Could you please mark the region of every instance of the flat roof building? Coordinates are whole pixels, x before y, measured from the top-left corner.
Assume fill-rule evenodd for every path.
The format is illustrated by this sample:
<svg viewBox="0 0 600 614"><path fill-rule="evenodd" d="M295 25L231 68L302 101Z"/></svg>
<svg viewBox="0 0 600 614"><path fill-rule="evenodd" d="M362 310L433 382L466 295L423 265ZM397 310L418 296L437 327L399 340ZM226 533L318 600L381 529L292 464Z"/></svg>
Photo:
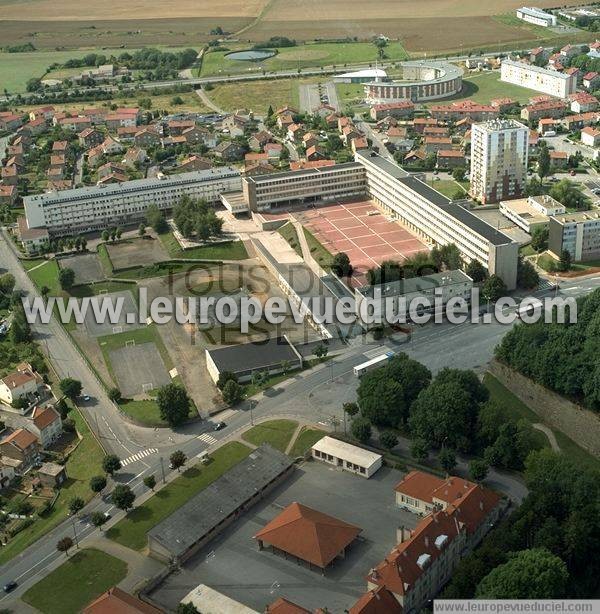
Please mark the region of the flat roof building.
<svg viewBox="0 0 600 614"><path fill-rule="evenodd" d="M548 246L551 253L560 258L562 251L567 251L574 262L600 259L600 212L595 211L585 211L563 215L558 215L550 218L549 227L549 237Z"/></svg>
<svg viewBox="0 0 600 614"><path fill-rule="evenodd" d="M160 210L170 210L184 196L206 200L212 203L218 203L220 193L241 189L241 176L239 171L232 167L220 167L174 175L128 181L120 183L99 185L26 196L23 200L29 229L46 228L51 236L57 236L102 230L107 227L132 224L143 220L149 205L156 204Z"/></svg>
<svg viewBox="0 0 600 614"><path fill-rule="evenodd" d="M526 199L519 199L504 201L500 202L499 210L505 216L530 235L535 227L548 225L550 216L564 214L566 210L564 206L549 195L542 195L538 196L531 196Z"/></svg>
<svg viewBox="0 0 600 614"><path fill-rule="evenodd" d="M149 551L151 556L164 561L182 563L195 553L239 517L241 512L260 500L293 471L293 461L287 456L267 444L263 444L244 459L150 530L147 535Z"/></svg>
<svg viewBox="0 0 600 614"><path fill-rule="evenodd" d="M575 92L577 87L577 79L576 75L563 73L553 70L542 68L531 64L505 59L501 65L501 81L528 88L560 98L566 98L571 94Z"/></svg>
<svg viewBox="0 0 600 614"><path fill-rule="evenodd" d="M516 16L520 19L529 23L544 27L553 27L557 25L557 17L550 13L546 12L539 8L535 7L522 7L517 9L516 10Z"/></svg>
<svg viewBox="0 0 600 614"><path fill-rule="evenodd" d="M367 183L370 195L382 208L430 243L439 245L456 244L462 255L467 260L477 259L489 270L490 274L496 274L502 278L509 289L516 288L516 279L519 244L475 215L459 202L454 202L416 177L409 174L395 164L372 152L357 152L354 157L367 168Z"/></svg>
<svg viewBox="0 0 600 614"><path fill-rule="evenodd" d="M360 447L334 438L326 435L311 447L311 455L313 459L328 463L345 470L367 478L371 477L382 465L383 459L382 455L370 451Z"/></svg>

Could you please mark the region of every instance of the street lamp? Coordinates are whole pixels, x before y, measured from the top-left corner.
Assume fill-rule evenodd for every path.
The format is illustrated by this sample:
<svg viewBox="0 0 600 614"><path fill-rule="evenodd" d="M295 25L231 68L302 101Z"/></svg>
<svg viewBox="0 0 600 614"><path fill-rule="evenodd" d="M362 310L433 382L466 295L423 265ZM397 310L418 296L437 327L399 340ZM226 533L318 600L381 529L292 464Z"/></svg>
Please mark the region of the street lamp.
<svg viewBox="0 0 600 614"><path fill-rule="evenodd" d="M79 549L78 539L77 534L75 521L75 517L71 515L71 519L73 528L74 538L75 544L77 549Z"/></svg>

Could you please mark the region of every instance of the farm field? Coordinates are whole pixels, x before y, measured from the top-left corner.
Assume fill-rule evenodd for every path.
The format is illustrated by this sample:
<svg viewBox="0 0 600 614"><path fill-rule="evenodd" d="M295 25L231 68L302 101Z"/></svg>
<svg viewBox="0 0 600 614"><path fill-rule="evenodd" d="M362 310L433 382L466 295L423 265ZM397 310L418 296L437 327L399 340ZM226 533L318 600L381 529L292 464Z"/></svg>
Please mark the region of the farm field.
<svg viewBox="0 0 600 614"><path fill-rule="evenodd" d="M228 45L228 51L214 51L207 53L203 61L201 72L201 77L228 74L237 74L249 71L256 72L262 70L269 71L292 70L310 67L352 64L362 62L375 62L377 58L377 50L371 42L316 42L287 48L281 48L276 55L260 62L255 62L231 60L225 56L229 53L236 50L247 49L250 45ZM401 43L392 41L388 45L385 50L387 60L403 60L409 57Z"/></svg>
<svg viewBox="0 0 600 614"><path fill-rule="evenodd" d="M10 53L0 52L0 82L2 90L6 88L10 92L24 92L27 81L31 78L40 78L44 76L49 66L55 63L61 64L71 59L84 57L88 53L97 52L108 56L124 54L125 49L117 48L99 48L83 47L77 50L49 51L40 51L21 53ZM0 30L3 39L4 31L11 26L4 22L0 22ZM67 72L77 74L86 69L82 68L74 71L70 70ZM136 51L140 47L128 49L126 51ZM170 51L174 49L165 47L163 51Z"/></svg>

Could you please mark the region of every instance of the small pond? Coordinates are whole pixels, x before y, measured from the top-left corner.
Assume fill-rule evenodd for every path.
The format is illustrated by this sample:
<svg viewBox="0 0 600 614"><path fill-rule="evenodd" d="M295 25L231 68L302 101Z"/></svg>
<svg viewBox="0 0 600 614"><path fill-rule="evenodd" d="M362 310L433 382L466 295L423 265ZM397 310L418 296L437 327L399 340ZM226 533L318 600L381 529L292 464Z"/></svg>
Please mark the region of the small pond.
<svg viewBox="0 0 600 614"><path fill-rule="evenodd" d="M249 50L245 50L234 52L229 53L225 55L226 59L241 61L258 61L266 59L274 56L276 52L272 50L261 50L251 49Z"/></svg>

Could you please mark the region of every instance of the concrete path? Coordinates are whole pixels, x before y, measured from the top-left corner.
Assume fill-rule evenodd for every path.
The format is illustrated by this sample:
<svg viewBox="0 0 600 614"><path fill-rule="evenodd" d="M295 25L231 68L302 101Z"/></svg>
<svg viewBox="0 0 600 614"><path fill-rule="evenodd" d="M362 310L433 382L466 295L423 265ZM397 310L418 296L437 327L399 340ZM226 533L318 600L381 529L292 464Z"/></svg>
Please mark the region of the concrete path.
<svg viewBox="0 0 600 614"><path fill-rule="evenodd" d="M203 88L195 89L195 92L204 104L211 109L217 113L227 115L228 112L217 106L208 96Z"/></svg>
<svg viewBox="0 0 600 614"><path fill-rule="evenodd" d="M541 423L533 423L532 425L534 429L538 430L545 434L549 442L551 447L554 452L560 452L561 450L556 439L554 432L550 428L545 425Z"/></svg>

